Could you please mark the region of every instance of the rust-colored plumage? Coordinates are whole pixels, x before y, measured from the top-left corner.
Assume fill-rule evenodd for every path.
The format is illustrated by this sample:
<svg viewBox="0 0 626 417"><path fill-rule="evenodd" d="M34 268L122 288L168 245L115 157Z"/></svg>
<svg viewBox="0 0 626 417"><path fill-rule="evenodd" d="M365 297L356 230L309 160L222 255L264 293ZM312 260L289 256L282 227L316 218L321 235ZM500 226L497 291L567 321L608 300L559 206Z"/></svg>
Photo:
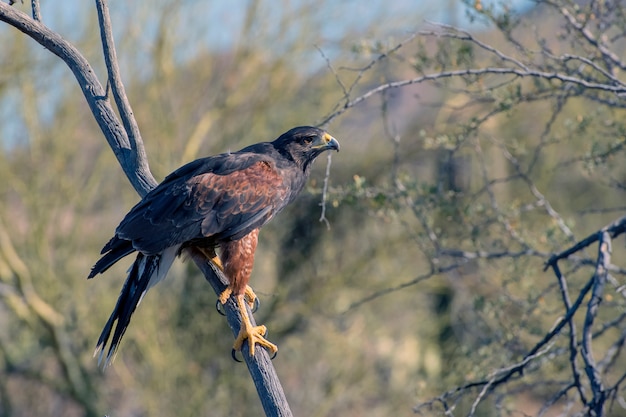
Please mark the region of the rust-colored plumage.
<svg viewBox="0 0 626 417"><path fill-rule="evenodd" d="M244 294L254 298L254 293L247 287L252 269L259 229L290 203L303 188L308 177L311 162L325 150L339 150L338 142L324 131L313 127L299 127L286 132L274 141L255 144L233 153L226 153L196 160L176 170L132 208L117 228L115 235L102 249L102 258L93 266L89 279L105 271L120 259L136 251L138 255L130 271L115 307L100 336L96 349L102 360L107 344L111 339L104 366L111 362L135 309L148 290L165 277L174 259L185 247L201 247L224 271L230 282L229 288L219 297L223 303L231 294L237 297L246 328L238 337L234 347L239 349L243 340L248 339L252 355L255 343L274 350L275 346L265 340L260 333L265 327L250 328L244 304ZM211 256L220 248L220 258Z"/></svg>

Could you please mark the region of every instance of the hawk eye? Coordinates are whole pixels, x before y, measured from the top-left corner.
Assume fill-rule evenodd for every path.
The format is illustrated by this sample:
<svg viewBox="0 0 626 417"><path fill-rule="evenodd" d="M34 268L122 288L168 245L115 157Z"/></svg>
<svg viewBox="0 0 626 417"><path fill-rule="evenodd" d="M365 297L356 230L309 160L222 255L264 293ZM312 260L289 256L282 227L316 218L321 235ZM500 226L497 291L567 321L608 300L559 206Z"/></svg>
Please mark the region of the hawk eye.
<svg viewBox="0 0 626 417"><path fill-rule="evenodd" d="M314 138L315 137L310 136L306 136L303 138L303 142L305 145L309 145L313 142Z"/></svg>

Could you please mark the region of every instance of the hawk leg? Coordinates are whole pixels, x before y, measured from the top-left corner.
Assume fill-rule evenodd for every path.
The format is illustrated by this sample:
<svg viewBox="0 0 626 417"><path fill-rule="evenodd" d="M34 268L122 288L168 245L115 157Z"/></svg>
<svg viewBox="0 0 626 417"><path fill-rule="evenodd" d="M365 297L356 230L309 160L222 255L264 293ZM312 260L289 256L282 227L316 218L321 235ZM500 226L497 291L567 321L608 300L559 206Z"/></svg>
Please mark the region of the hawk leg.
<svg viewBox="0 0 626 417"><path fill-rule="evenodd" d="M224 267L220 258L216 253L213 248L198 248L209 260L213 264L223 272L225 272ZM246 285L245 291L246 301L254 313L258 309L259 303L258 298L250 286ZM229 286L221 293L219 297L219 301L222 305L226 303L233 291L233 289Z"/></svg>
<svg viewBox="0 0 626 417"><path fill-rule="evenodd" d="M274 356L278 350L278 347L274 344L265 339L264 335L267 333L267 329L265 325L253 326L248 315L248 311L245 304L246 303L244 294L236 297L238 309L239 309L242 319L241 328L233 346L233 358L234 356L234 352L242 349L243 342L247 339L248 341L249 355L254 356L256 343L257 345L265 347Z"/></svg>
<svg viewBox="0 0 626 417"><path fill-rule="evenodd" d="M214 248L209 248L197 247L197 248L212 264L216 266L223 272L224 268L220 258L216 253Z"/></svg>
<svg viewBox="0 0 626 417"><path fill-rule="evenodd" d="M259 303L258 297L256 295L253 290L250 286L246 285L244 292L245 300L253 312L254 312L258 309ZM233 289L229 286L221 293L219 297L219 301L222 305L225 304L233 292Z"/></svg>
<svg viewBox="0 0 626 417"><path fill-rule="evenodd" d="M258 229L255 229L240 239L222 243L220 260L223 264L223 271L229 281L229 286L219 295L219 303L225 304L231 296L234 296L242 320L239 333L233 346L233 358L237 360L234 353L242 349L243 341L248 340L249 355L253 356L255 351L255 345L263 346L273 354L277 352L277 346L263 338L267 331L266 326L253 326L246 304L255 309L257 297L248 285L253 266L255 251L258 239Z"/></svg>

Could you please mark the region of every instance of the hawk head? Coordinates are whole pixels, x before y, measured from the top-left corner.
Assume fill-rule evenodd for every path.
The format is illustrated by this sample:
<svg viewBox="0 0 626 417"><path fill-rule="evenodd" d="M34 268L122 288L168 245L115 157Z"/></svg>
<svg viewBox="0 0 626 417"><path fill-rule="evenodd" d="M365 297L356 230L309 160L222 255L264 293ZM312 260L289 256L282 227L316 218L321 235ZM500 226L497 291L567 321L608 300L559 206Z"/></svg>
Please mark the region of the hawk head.
<svg viewBox="0 0 626 417"><path fill-rule="evenodd" d="M338 141L322 129L308 126L304 126L294 128L286 132L273 142L274 146L284 155L288 158L296 162L301 168L306 169L315 158L325 151L330 150L334 150L339 151L340 147Z"/></svg>

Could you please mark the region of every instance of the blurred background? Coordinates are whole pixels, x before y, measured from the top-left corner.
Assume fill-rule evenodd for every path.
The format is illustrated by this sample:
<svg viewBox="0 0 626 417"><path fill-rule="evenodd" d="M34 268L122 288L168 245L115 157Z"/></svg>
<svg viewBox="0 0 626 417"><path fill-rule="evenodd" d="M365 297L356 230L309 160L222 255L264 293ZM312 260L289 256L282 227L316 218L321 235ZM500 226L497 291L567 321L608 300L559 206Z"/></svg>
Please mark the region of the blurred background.
<svg viewBox="0 0 626 417"><path fill-rule="evenodd" d="M602 86L616 85L623 67L610 53L623 57L625 17L619 3L511 3L391 1L155 1L110 3L121 73L144 140L152 172L158 180L187 161L272 139L295 125L320 124L346 103L383 84L412 79L416 81L375 94L342 112L324 127L341 142L341 152L332 156L324 221L320 221L323 183L329 159L321 157L302 196L262 231L251 284L262 301L255 319L266 325L280 352L274 363L295 416L336 416L442 415L446 406L455 406L450 415L571 415L585 409L574 385L568 347L570 331L567 327L531 367L471 409L480 390L465 389L438 402L443 394L519 361L547 334L565 311L557 279L542 268L548 259L624 213L625 98ZM215 311L216 296L192 262L176 262L168 278L148 294L135 314L113 366L101 373L91 353L116 300L131 258L89 282L86 275L123 216L138 200L93 118L70 71L60 60L13 28L2 23L0 33L0 416L258 416L263 412L245 365L230 360L232 336L224 318ZM614 384L612 416L625 413L620 382L626 365L621 350L626 335L623 269L617 265L607 288L592 342L607 385ZM42 3L42 21L76 45L106 83L95 8L91 2ZM563 266L574 299L593 273L595 246ZM465 68L532 68L537 74L462 73ZM589 87L549 75L554 72L589 81ZM621 242L614 244L614 262L619 264L625 251ZM419 83L421 75L460 71ZM12 6L29 12L28 2ZM582 326L583 311L574 318Z"/></svg>

